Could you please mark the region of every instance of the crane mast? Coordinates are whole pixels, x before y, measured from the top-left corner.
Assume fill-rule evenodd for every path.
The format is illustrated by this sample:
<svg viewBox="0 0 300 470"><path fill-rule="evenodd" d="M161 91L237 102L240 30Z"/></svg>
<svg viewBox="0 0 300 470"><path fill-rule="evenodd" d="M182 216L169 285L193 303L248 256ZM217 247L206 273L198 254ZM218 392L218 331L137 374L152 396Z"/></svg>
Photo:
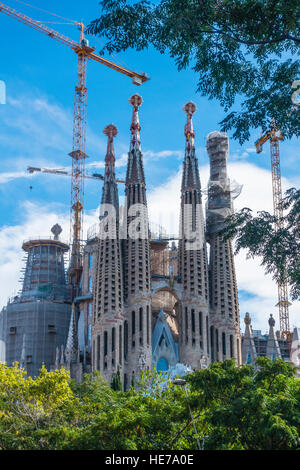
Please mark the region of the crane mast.
<svg viewBox="0 0 300 470"><path fill-rule="evenodd" d="M89 44L84 35L85 27L83 23L75 22L80 28L80 42L78 43L37 21L0 2L0 12L5 14L63 44L71 48L77 55L77 81L75 89L73 129L73 146L70 155L72 159L71 190L70 228L72 241L69 274L69 280L73 287L73 297L77 296L79 292L80 277L82 269L82 251L83 229L84 193L85 163L87 156L85 152L86 138L87 92L86 80L87 78L87 58L91 59L132 78L132 82L136 85L140 85L149 79L146 74L134 72L95 54L95 48L89 46Z"/></svg>
<svg viewBox="0 0 300 470"><path fill-rule="evenodd" d="M73 148L70 154L72 158L71 202L70 223L70 229L73 234L69 274L72 285L75 287L79 285L82 265L82 251L81 242L83 239L83 220L84 198L84 186L85 160L87 156L85 152L86 138L87 91L86 82L87 56L85 52L86 46L83 45L75 49L78 57L77 68L77 81L75 89L73 130ZM83 44L84 38L83 29L81 29L81 44Z"/></svg>
<svg viewBox="0 0 300 470"><path fill-rule="evenodd" d="M280 130L278 131L274 123L273 124L272 129L255 142L257 154L261 152L265 142L270 141L271 166L272 176L272 183L273 205L274 214L276 221L276 231L283 227L283 211L281 203L282 199L281 173L280 162L280 156L279 143L284 138ZM286 282L278 282L278 301L277 305L279 309L279 317L281 337L283 339L289 340L291 335L289 321L289 307L291 304L288 300L288 291Z"/></svg>

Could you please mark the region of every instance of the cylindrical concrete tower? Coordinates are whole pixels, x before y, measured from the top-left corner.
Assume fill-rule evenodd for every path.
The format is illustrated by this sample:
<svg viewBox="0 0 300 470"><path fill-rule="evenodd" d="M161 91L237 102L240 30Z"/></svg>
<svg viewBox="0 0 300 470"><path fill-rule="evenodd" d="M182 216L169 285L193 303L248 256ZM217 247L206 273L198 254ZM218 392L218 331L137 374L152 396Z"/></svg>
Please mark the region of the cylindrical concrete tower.
<svg viewBox="0 0 300 470"><path fill-rule="evenodd" d="M230 183L227 173L227 161L229 149L228 135L224 133L216 131L207 135L207 150L210 160L210 179L208 189L207 216L207 239L210 245L210 260L209 267L210 289L210 304L211 318L210 329L211 359L217 361L221 361L233 357L237 358L237 363L241 364L241 342L237 286L231 240L224 241L220 232L225 226L225 220L233 211Z"/></svg>
<svg viewBox="0 0 300 470"><path fill-rule="evenodd" d="M24 243L23 248L27 254L27 258L22 291L20 295L9 302L3 314L5 318L5 361L9 366L18 361L26 370L28 375L37 376L43 363L49 371L55 363L56 349L66 345L71 313L71 293L69 288L66 284L64 261L64 254L69 250L69 246L58 239L61 228L56 225L52 230L55 238L43 239L33 239Z"/></svg>

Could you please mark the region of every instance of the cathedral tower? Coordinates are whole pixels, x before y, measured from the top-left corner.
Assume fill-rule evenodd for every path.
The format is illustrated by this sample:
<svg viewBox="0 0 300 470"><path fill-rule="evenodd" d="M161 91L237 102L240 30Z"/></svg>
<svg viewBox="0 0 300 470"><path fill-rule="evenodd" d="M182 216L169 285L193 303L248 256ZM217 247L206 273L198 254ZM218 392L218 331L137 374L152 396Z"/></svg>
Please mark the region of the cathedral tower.
<svg viewBox="0 0 300 470"><path fill-rule="evenodd" d="M142 369L152 367L151 315L150 252L146 190L140 136L140 127L138 110L142 103L142 98L137 94L130 97L129 102L133 108L133 113L131 127L131 138L128 161L125 192L126 196L125 223L127 234L123 235L124 265L124 291L127 315L124 324L124 357L127 372L123 379L125 387L136 379Z"/></svg>
<svg viewBox="0 0 300 470"><path fill-rule="evenodd" d="M122 371L123 353L123 325L124 319L122 269L121 252L119 233L119 209L117 184L115 180L115 156L113 140L117 133L116 127L111 124L104 129L104 133L108 138L107 151L105 159L105 173L100 212L100 222L99 241L97 249L95 275L93 288L94 296L94 312L92 337L93 345L93 370L99 370L104 378L109 382L119 367Z"/></svg>
<svg viewBox="0 0 300 470"><path fill-rule="evenodd" d="M187 123L185 127L186 142L181 191L181 208L179 252L179 273L182 285L182 299L179 325L180 337L179 349L180 353L180 361L196 369L202 368L202 359L207 363L210 352L209 343L209 320L208 297L208 274L207 259L201 191L198 163L195 152L194 138L195 134L193 128L192 115L197 111L194 103L190 102L185 105L183 109L187 115Z"/></svg>
<svg viewBox="0 0 300 470"><path fill-rule="evenodd" d="M227 134L216 131L207 135L207 150L210 160L210 178L208 190L207 217L207 239L210 245L210 262L209 266L210 288L211 326L210 330L211 356L212 360L221 361L233 357L237 359L239 365L241 362L241 341L239 319L239 312L237 286L231 240L224 241L220 232L225 226L225 219L233 212L232 198L229 179L227 175L227 161L229 149L229 143Z"/></svg>

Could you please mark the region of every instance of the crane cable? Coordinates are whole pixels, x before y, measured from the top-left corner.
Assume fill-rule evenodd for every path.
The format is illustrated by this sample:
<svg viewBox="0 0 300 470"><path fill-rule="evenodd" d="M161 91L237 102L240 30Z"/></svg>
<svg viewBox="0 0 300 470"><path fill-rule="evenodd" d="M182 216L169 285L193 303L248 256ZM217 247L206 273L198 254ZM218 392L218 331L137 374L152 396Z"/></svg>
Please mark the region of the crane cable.
<svg viewBox="0 0 300 470"><path fill-rule="evenodd" d="M21 0L15 0L16 2L24 5L37 10L48 14L68 21L68 23L59 23L42 21L36 21L40 23L57 24L74 24L78 25L81 24L77 21L69 19L57 14L48 11L32 5ZM127 64L121 59L116 57L115 54L112 53L108 55L111 57L122 66L122 64L126 66L124 67L130 68L128 64ZM89 34L100 44L102 48L104 46L103 45L99 39L93 34Z"/></svg>
<svg viewBox="0 0 300 470"><path fill-rule="evenodd" d="M81 24L77 21L69 19L54 13L48 11L35 6L31 5L20 0L14 0L17 2L24 5L29 7L43 12L56 17L69 21L74 24L78 25Z"/></svg>
<svg viewBox="0 0 300 470"><path fill-rule="evenodd" d="M123 60L115 55L115 54L111 52L112 53L108 53L108 56L112 58L115 63L116 63L123 67L133 70L134 68L129 65ZM93 33L89 33L86 35L91 36L103 49L103 44L99 38L95 35Z"/></svg>

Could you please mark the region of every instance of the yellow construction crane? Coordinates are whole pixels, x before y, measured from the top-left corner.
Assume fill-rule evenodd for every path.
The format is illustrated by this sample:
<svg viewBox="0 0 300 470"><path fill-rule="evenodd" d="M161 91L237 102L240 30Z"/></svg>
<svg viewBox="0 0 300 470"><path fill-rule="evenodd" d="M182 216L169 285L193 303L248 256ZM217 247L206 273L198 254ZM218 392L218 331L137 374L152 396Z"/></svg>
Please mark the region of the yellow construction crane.
<svg viewBox="0 0 300 470"><path fill-rule="evenodd" d="M83 214L84 206L84 186L85 160L87 156L85 152L86 136L86 104L87 94L86 79L87 59L91 59L132 78L132 82L136 85L140 85L150 79L146 74L134 72L116 64L95 54L95 48L89 46L89 42L85 37L85 27L83 23L73 21L80 29L80 39L79 43L61 34L38 21L31 18L0 2L0 12L5 14L63 44L71 48L77 55L78 60L77 67L77 82L75 88L74 117L73 126L73 147L70 156L72 157L71 204L71 225L72 241L71 256L69 274L70 281L75 289L73 295L76 296L78 293L82 264Z"/></svg>
<svg viewBox="0 0 300 470"><path fill-rule="evenodd" d="M282 196L281 176L280 161L279 142L283 140L284 138L280 130L277 130L275 123L273 121L271 130L261 137L255 143L257 153L261 153L264 145L269 139L270 143L271 163L272 177L273 204L275 219L276 217L276 229L281 229L283 222L283 210L281 206ZM288 300L288 291L286 282L282 283L278 282L278 301L277 305L279 309L279 315L281 338L283 339L290 340L291 335L289 321L289 307L291 304Z"/></svg>

